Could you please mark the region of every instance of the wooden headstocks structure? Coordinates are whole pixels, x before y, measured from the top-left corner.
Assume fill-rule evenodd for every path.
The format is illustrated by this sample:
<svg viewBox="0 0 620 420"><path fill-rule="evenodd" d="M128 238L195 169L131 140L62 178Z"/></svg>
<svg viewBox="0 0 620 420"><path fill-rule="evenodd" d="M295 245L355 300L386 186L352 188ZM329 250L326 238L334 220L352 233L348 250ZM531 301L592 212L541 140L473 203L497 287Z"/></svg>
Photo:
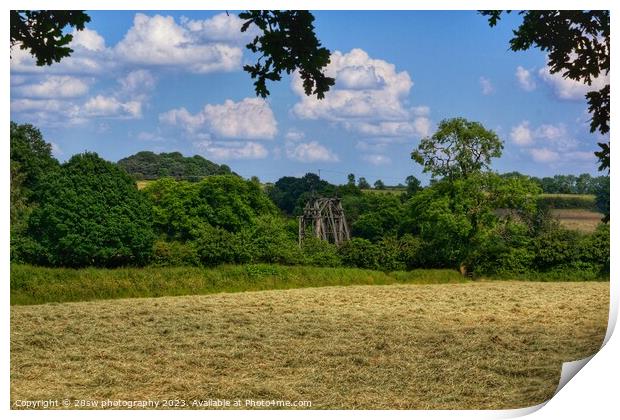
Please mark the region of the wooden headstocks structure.
<svg viewBox="0 0 620 420"><path fill-rule="evenodd" d="M346 241L350 240L350 235L343 209L339 198L314 198L307 202L304 208L303 215L299 217L299 244L301 245L306 235L308 228L310 228L312 235L320 239L339 245Z"/></svg>

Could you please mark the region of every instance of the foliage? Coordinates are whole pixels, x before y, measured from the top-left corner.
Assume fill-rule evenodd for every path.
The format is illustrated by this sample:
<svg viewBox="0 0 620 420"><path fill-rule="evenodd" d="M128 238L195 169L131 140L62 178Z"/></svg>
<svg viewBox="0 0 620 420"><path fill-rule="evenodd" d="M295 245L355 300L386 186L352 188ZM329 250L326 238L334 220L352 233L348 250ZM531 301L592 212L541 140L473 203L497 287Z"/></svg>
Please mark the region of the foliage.
<svg viewBox="0 0 620 420"><path fill-rule="evenodd" d="M338 267L342 265L341 259L338 253L338 247L334 244L319 239L311 236L309 236L304 239L302 246L302 250L304 258L304 264L309 265L323 267Z"/></svg>
<svg viewBox="0 0 620 420"><path fill-rule="evenodd" d="M610 217L610 180L609 176L603 179L603 181L599 184L597 189L595 192L596 196L595 201L597 210L604 214L603 222L608 222Z"/></svg>
<svg viewBox="0 0 620 420"><path fill-rule="evenodd" d="M322 47L314 32L314 16L309 11L299 10L262 10L240 12L239 17L245 21L241 29L244 33L253 23L261 32L246 47L251 51L260 55L255 65L245 65L244 70L251 74L252 79L257 79L254 83L256 94L264 98L270 93L266 86L266 80L279 81L283 72L289 74L294 71L298 71L301 78L306 95L316 94L319 100L324 98L325 94L335 82L333 78L325 76L323 70L330 61L330 53L328 49Z"/></svg>
<svg viewBox="0 0 620 420"><path fill-rule="evenodd" d="M406 203L406 216L401 228L402 231L419 235L423 242L418 258L420 265L427 267L458 267L462 264L471 264L476 245L489 229L495 229L500 220L497 209L505 209L507 213L532 226L537 211L536 198L540 191L534 182L521 178L503 178L493 173L481 173L463 179L439 181L418 193Z"/></svg>
<svg viewBox="0 0 620 420"><path fill-rule="evenodd" d="M419 179L412 175L411 175L406 178L407 189L406 190L406 197L409 198L416 194L418 192L422 190L422 188L421 183Z"/></svg>
<svg viewBox="0 0 620 420"><path fill-rule="evenodd" d="M90 17L82 11L40 10L10 10L10 46L18 45L20 49L28 50L36 59L37 66L50 65L70 55L74 51L67 45L73 40L73 35L66 33L66 26L73 27L77 30L83 30L85 23L90 22Z"/></svg>
<svg viewBox="0 0 620 420"><path fill-rule="evenodd" d="M36 191L39 206L35 208L29 220L28 234L33 241L34 249L26 250L26 261L47 265L74 267L94 266L111 267L126 265L142 265L148 262L151 255L153 242L151 208L148 202L130 177L115 165L100 158L94 152L73 156L59 171L43 177Z"/></svg>
<svg viewBox="0 0 620 420"><path fill-rule="evenodd" d="M376 180L374 184L374 188L378 190L384 190L386 187L383 181L379 179L377 180Z"/></svg>
<svg viewBox="0 0 620 420"><path fill-rule="evenodd" d="M45 142L41 133L38 129L30 124L24 124L20 125L12 122L10 124L10 157L12 166L18 165L13 171L16 175L22 177L21 182L22 187L28 190L32 190L44 175L56 171L59 167L57 160L51 155L51 144Z"/></svg>
<svg viewBox="0 0 620 420"><path fill-rule="evenodd" d="M278 208L288 215L296 215L301 214L305 202L314 195L325 196L330 196L335 193L336 187L324 180L321 180L316 174L308 173L300 178L287 176L281 178L270 188L266 191L269 197Z"/></svg>
<svg viewBox="0 0 620 420"><path fill-rule="evenodd" d="M368 240L360 238L353 238L353 239L344 243L338 251L344 266L374 269L379 269L380 265L380 249Z"/></svg>
<svg viewBox="0 0 620 420"><path fill-rule="evenodd" d="M217 175L205 178L199 182L177 181L171 178L163 178L149 184L144 190L153 207L153 224L157 233L172 239L184 241L202 237L208 232L217 235L227 235L217 230L214 231L210 228L217 228L227 232L237 233L244 227L254 225L259 215L276 214L276 209L257 184L232 175Z"/></svg>
<svg viewBox="0 0 620 420"><path fill-rule="evenodd" d="M364 189L370 189L371 186L370 185L366 179L365 177L360 177L358 180L358 188L363 190Z"/></svg>
<svg viewBox="0 0 620 420"><path fill-rule="evenodd" d="M466 177L483 169L488 169L492 158L501 156L503 146L502 142L494 132L486 129L479 122L472 122L462 118L444 119L439 123L437 131L430 137L426 137L421 140L417 149L412 152L411 156L413 160L424 166L424 173L430 172L433 177L446 177L453 179L460 177Z"/></svg>
<svg viewBox="0 0 620 420"><path fill-rule="evenodd" d="M191 157L184 157L180 152L164 153L156 154L149 151L142 151L118 161L118 165L124 169L136 179L142 179L151 180L166 177L172 177L179 180L185 180L196 181L206 176L213 175L228 175L232 173L230 169L227 165L218 165L198 155Z"/></svg>
<svg viewBox="0 0 620 420"><path fill-rule="evenodd" d="M539 197L538 202L539 206L547 208L560 209L580 209L596 211L597 209L595 199L595 197L591 195L563 194L544 194Z"/></svg>
<svg viewBox="0 0 620 420"><path fill-rule="evenodd" d="M514 51L524 51L534 46L547 53L549 70L552 74L559 73L566 78L591 85L594 78L609 74L610 64L610 18L608 10L531 10L518 12L524 17L522 23L513 33L513 37L510 41L510 48ZM609 132L610 103L610 87L608 82L602 89L589 91L586 96L591 117L590 132L598 131L602 134ZM599 170L609 169L609 143L599 143L601 150L596 154L601 164ZM502 11L495 10L480 12L488 17L490 26L495 26L500 19Z"/></svg>
<svg viewBox="0 0 620 420"><path fill-rule="evenodd" d="M595 194L601 184L604 183L607 176L592 177L590 174L584 173L578 176L570 175L556 175L552 177L546 177L540 178L532 177L541 187L544 193L559 194Z"/></svg>
<svg viewBox="0 0 620 420"><path fill-rule="evenodd" d="M196 248L193 243L184 243L177 241L169 241L157 240L154 245L152 261L152 265L161 267L168 266L196 266L200 265L200 262Z"/></svg>

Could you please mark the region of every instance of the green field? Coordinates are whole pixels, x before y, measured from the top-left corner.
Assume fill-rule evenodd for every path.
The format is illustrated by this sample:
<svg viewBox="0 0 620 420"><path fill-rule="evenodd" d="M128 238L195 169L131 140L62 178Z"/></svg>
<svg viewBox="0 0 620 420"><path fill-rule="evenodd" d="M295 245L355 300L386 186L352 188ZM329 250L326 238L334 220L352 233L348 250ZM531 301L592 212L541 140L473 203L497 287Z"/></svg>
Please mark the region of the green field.
<svg viewBox="0 0 620 420"><path fill-rule="evenodd" d="M234 292L328 286L406 284L454 283L467 281L457 271L428 269L386 273L379 271L350 268L329 268L298 266L285 266L261 264L253 265L225 265L214 268L182 267L158 268L159 267L106 269L89 268L79 269L47 268L13 264L11 268L11 304L16 305L108 299L208 294L224 292Z"/></svg>

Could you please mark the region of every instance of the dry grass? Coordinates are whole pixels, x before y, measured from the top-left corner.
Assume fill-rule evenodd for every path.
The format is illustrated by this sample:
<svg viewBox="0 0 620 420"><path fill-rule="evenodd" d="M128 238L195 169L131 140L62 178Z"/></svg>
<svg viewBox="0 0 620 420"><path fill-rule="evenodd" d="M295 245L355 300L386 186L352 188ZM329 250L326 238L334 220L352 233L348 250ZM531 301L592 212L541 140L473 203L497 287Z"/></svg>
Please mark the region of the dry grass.
<svg viewBox="0 0 620 420"><path fill-rule="evenodd" d="M597 226L601 223L601 219L603 218L603 214L591 211L579 209L552 209L550 214L559 219L561 225L567 229L576 230L587 233L591 233L595 231Z"/></svg>
<svg viewBox="0 0 620 420"><path fill-rule="evenodd" d="M551 397L558 383L562 362L590 356L601 346L607 323L609 283L476 282L463 284L330 287L197 296L132 299L11 307L11 400L79 398L90 399L244 399L311 400L314 408L411 408L422 409L487 408L515 408L537 404Z"/></svg>

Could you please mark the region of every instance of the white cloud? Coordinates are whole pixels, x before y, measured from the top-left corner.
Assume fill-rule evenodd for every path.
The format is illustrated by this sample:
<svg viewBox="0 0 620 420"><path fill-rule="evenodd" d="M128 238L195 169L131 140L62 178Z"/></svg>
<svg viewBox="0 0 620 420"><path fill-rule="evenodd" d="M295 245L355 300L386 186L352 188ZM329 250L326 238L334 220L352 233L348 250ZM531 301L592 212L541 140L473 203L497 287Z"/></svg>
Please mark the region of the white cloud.
<svg viewBox="0 0 620 420"><path fill-rule="evenodd" d="M313 141L306 143L298 143L294 144L290 143L286 145L286 154L289 159L307 163L314 162L338 162L339 160L338 156L330 150L315 141Z"/></svg>
<svg viewBox="0 0 620 420"><path fill-rule="evenodd" d="M359 133L365 135L375 137L401 137L426 136L429 134L431 124L429 119L425 117L419 117L411 121L385 121L377 123L360 122L344 123L345 128Z"/></svg>
<svg viewBox="0 0 620 420"><path fill-rule="evenodd" d="M519 65L516 70L515 75L520 86L523 90L528 91L532 91L536 89L536 84L534 80L530 71L526 69Z"/></svg>
<svg viewBox="0 0 620 420"><path fill-rule="evenodd" d="M50 142L51 147L51 151L53 155L57 158L63 155L63 152L61 148L58 144L54 142Z"/></svg>
<svg viewBox="0 0 620 420"><path fill-rule="evenodd" d="M369 137L387 137L392 138L425 136L429 134L431 123L428 117L430 110L428 106L407 107L406 100L414 83L406 71L397 72L395 65L384 60L371 58L363 49L353 49L347 53L337 51L332 54L330 63L325 69L325 75L336 78L336 84L326 94L324 99L319 100L314 96L307 96L304 91L302 81L298 73L293 74L292 89L299 99L292 109L293 115L303 119L324 120L332 122L350 131Z"/></svg>
<svg viewBox="0 0 620 420"><path fill-rule="evenodd" d="M427 106L419 106L411 108L411 111L414 116L422 117L426 117L430 115L430 108Z"/></svg>
<svg viewBox="0 0 620 420"><path fill-rule="evenodd" d="M223 41L241 44L245 43L259 32L253 24L243 34L240 30L244 21L235 14L221 13L205 20L191 20L185 17L180 18L181 24L191 32L202 39L206 39L212 41Z"/></svg>
<svg viewBox="0 0 620 420"><path fill-rule="evenodd" d="M82 96L88 92L89 88L88 84L82 80L78 78L70 76L48 76L36 84L28 84L22 85L14 90L20 96L31 98L70 98Z"/></svg>
<svg viewBox="0 0 620 420"><path fill-rule="evenodd" d="M129 63L158 66L183 67L194 73L207 73L217 71L230 71L240 69L241 63L242 51L240 47L224 43L205 40L207 34L190 21L186 21L180 25L176 23L173 17L157 15L150 17L141 13L137 13L134 18L133 25L114 49L119 58ZM193 30L187 27L192 24Z"/></svg>
<svg viewBox="0 0 620 420"><path fill-rule="evenodd" d="M97 96L91 98L84 104L83 109L85 116L92 117L107 117L130 118L137 118L141 117L142 104L138 101L121 102L117 98L110 96L97 95Z"/></svg>
<svg viewBox="0 0 620 420"><path fill-rule="evenodd" d="M80 48L91 51L96 52L100 52L106 49L104 38L95 31L85 28L81 31L74 30L72 33L73 37L71 44L72 48Z"/></svg>
<svg viewBox="0 0 620 420"><path fill-rule="evenodd" d="M561 158L559 153L548 148L532 148L528 150L528 151L534 161L541 163L549 163L558 161Z"/></svg>
<svg viewBox="0 0 620 420"><path fill-rule="evenodd" d="M511 138L514 143L521 146L526 146L532 143L533 139L532 133L529 127L529 121L523 121L517 126L512 128L510 135Z"/></svg>
<svg viewBox="0 0 620 420"><path fill-rule="evenodd" d="M250 141L246 142L214 142L206 140L208 141L195 142L194 145L205 154L207 158L215 160L236 160L257 159L261 159L268 156L268 151L262 144Z"/></svg>
<svg viewBox="0 0 620 420"><path fill-rule="evenodd" d="M557 98L565 100L582 100L585 98L585 94L593 90L599 90L609 83L609 76L601 74L601 75L593 80L591 85L578 81L562 77L561 72L551 74L548 67L545 67L540 69L538 73L540 78L552 88L554 93Z"/></svg>
<svg viewBox="0 0 620 420"><path fill-rule="evenodd" d="M365 161L375 166L386 165L390 164L392 162L390 158L387 156L379 154L375 154L373 155L365 155L361 158Z"/></svg>
<svg viewBox="0 0 620 420"><path fill-rule="evenodd" d="M488 78L481 76L479 80L483 96L484 95L490 95L494 93L495 89L492 83Z"/></svg>
<svg viewBox="0 0 620 420"><path fill-rule="evenodd" d="M160 121L168 124L181 126L189 132L193 133L208 132L223 138L246 139L273 139L277 133L277 123L272 111L267 102L259 98L246 98L239 102L227 100L222 105L215 105L207 104L204 109L196 114L192 114L184 108L170 110L159 115Z"/></svg>
<svg viewBox="0 0 620 420"><path fill-rule="evenodd" d="M301 140L305 138L305 134L302 132L295 129L289 129L285 135L285 139L289 141L293 141L293 142Z"/></svg>
<svg viewBox="0 0 620 420"><path fill-rule="evenodd" d="M139 69L141 70L135 70L128 73L124 76L118 79L122 92L129 95L142 95L154 89L156 84L156 79L149 70Z"/></svg>

